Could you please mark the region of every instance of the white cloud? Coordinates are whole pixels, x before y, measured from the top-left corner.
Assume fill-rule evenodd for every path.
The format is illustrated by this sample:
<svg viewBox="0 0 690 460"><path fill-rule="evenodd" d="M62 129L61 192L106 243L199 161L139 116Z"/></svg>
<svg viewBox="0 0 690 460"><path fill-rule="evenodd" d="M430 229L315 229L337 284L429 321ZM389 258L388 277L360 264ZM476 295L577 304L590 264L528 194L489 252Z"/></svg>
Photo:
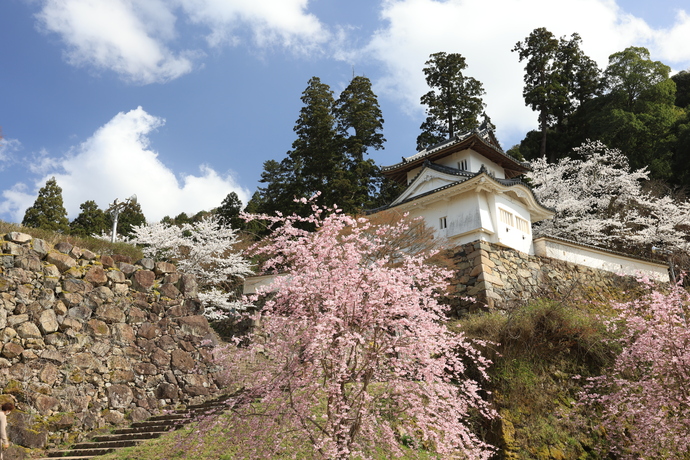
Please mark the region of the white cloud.
<svg viewBox="0 0 690 460"><path fill-rule="evenodd" d="M67 46L66 58L72 65L88 65L100 69L112 70L128 81L144 84L167 81L192 71L192 62L185 54L177 56L165 46L164 42L175 37L175 17L163 0L138 0L134 2L127 0L45 0L43 9L36 15L43 29L59 34Z"/></svg>
<svg viewBox="0 0 690 460"><path fill-rule="evenodd" d="M662 61L668 61L672 63L686 62L684 68L688 68L688 61L690 61L690 46L686 45L690 42L690 15L684 11L678 11L676 17L676 21L671 28L662 30L655 34L654 46L652 52L656 51Z"/></svg>
<svg viewBox="0 0 690 460"><path fill-rule="evenodd" d="M66 46L65 55L67 61L73 65L113 71L127 81L140 84L158 83L172 80L192 71L194 59L201 56L203 52L186 50L175 53L169 46L177 37L176 22L178 13L186 13L190 21L211 30L207 38L211 46L241 43L244 35L250 35L252 43L259 47L280 46L298 52L311 52L327 40L330 36L318 19L306 11L308 0L43 0L43 8L36 16L42 30L60 35Z"/></svg>
<svg viewBox="0 0 690 460"><path fill-rule="evenodd" d="M211 32L207 38L212 47L226 43L237 44L242 41L241 36L244 28L250 28L254 43L260 47L273 46L280 46L297 51L309 51L327 40L330 35L321 23L314 15L307 13L308 0L178 0L193 21L210 28Z"/></svg>
<svg viewBox="0 0 690 460"><path fill-rule="evenodd" d="M4 170L8 166L16 162L15 154L21 150L22 146L20 142L16 139L12 139L6 138L4 139L0 137L0 171Z"/></svg>
<svg viewBox="0 0 690 460"><path fill-rule="evenodd" d="M21 221L26 208L32 205L38 190L53 175L62 189L65 206L71 220L78 215L80 203L94 199L103 210L116 198L123 199L135 194L148 220L156 221L167 215L174 216L182 212L193 214L201 210L209 210L220 205L229 192L235 191L244 204L248 201L249 192L238 185L230 175L221 175L207 165L200 165L200 175L187 175L179 178L158 158L158 154L150 148L149 134L164 124L164 120L149 114L140 107L125 113L120 113L99 129L87 140L74 148L64 158L41 157L37 168L46 174L35 182L35 193L29 194L25 185L19 184L3 192L4 202L0 203L0 212L12 214L15 221Z"/></svg>
<svg viewBox="0 0 690 460"><path fill-rule="evenodd" d="M497 126L497 132L507 148L522 138L525 131L536 128L538 116L525 106L522 97L524 67L511 50L517 42L524 39L534 28L545 27L558 37L579 33L583 38L583 50L603 68L607 65L609 55L632 45L649 47L654 59L667 59L679 61L686 68L690 60L690 49L685 45L689 42L690 26L687 14L679 11L675 26L668 30L654 30L642 20L624 12L613 0L579 0L576 6L563 0L384 0L380 18L387 24L375 33L364 52L380 61L386 70L384 76L376 85L377 92L398 100L410 115L422 119L423 108L418 99L428 90L422 70L430 54L441 51L462 54L466 59L468 66L464 73L481 81L486 91L487 112Z"/></svg>

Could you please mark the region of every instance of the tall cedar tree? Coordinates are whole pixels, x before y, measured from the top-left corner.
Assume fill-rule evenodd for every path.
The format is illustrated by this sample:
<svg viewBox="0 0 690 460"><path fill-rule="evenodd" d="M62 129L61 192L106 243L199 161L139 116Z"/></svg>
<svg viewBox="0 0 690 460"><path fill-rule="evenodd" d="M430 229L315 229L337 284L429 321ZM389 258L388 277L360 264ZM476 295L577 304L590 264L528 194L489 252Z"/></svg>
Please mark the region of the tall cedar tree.
<svg viewBox="0 0 690 460"><path fill-rule="evenodd" d="M385 140L382 135L383 118L375 95L371 89L371 83L367 77L355 77L336 101L329 86L321 82L319 78L313 76L301 98L304 103L294 129L298 136L287 155L282 161L270 160L265 162L260 182L267 185L259 188L259 193L254 195L248 204L251 209L270 214L279 211L284 214L297 213L301 215L310 212L310 208L295 202L295 198L310 197L317 192L322 193L316 201L327 206L337 205L347 213L357 213L367 208L377 205L374 197L377 191L382 188L383 179L373 161L364 158L369 149L381 149Z"/></svg>
<svg viewBox="0 0 690 460"><path fill-rule="evenodd" d="M439 52L431 55L423 71L431 91L422 96L420 100L422 104L426 106L427 117L420 127L422 132L417 139L417 149L420 150L453 137L457 133L473 129L479 125L478 118L483 111L485 105L481 97L485 93L482 83L471 77L464 76L462 72L467 66L464 57L457 53L448 54L444 52Z"/></svg>
<svg viewBox="0 0 690 460"><path fill-rule="evenodd" d="M680 108L684 109L684 114L674 127L677 140L673 156L673 183L683 186L686 190L690 190L690 88L690 71L681 71L673 76L672 79L676 84L676 96L675 105Z"/></svg>
<svg viewBox="0 0 690 460"><path fill-rule="evenodd" d="M554 116L557 106L564 104L567 99L566 90L557 77L558 62L556 60L559 42L550 31L544 28L537 28L523 41L518 42L512 50L519 52L520 62L526 60L523 95L526 104L539 113L539 123L541 135L540 157L546 157L546 151L547 129ZM550 158L551 163L556 158Z"/></svg>
<svg viewBox="0 0 690 460"><path fill-rule="evenodd" d="M349 212L354 212L373 207L373 199L377 190L381 188L382 176L373 159L365 159L369 148L376 150L382 149L385 141L382 132L384 122L377 98L372 89L370 80L363 76L356 76L340 95L334 107L339 139L342 143L345 154L345 165L350 189L348 194L340 197L339 206Z"/></svg>
<svg viewBox="0 0 690 460"><path fill-rule="evenodd" d="M332 181L339 180L338 185L342 186L345 180L340 173L343 169L344 159L343 152L337 142L338 138L333 110L335 102L330 87L322 83L318 77L311 77L301 99L304 105L294 127L297 137L286 157L279 163L274 160L265 161L260 181L268 185L258 188L262 196L259 209L265 213L272 213L276 211L286 214L296 213L303 214L309 210L299 203L294 202L294 198L310 197L317 192L321 193L318 202L330 205L339 197Z"/></svg>
<svg viewBox="0 0 690 460"><path fill-rule="evenodd" d="M518 52L520 62L526 60L523 95L526 105L539 113L539 128L541 135L539 157L547 157L547 131L552 126L562 130L565 118L580 105L592 98L600 91L600 72L595 62L584 54L580 49L581 37L575 32L568 41L564 36L559 40L545 28L537 28L523 41L517 42L512 51ZM554 162L557 157L556 149L550 149L548 157L549 162Z"/></svg>
<svg viewBox="0 0 690 460"><path fill-rule="evenodd" d="M63 233L69 232L69 222L67 218L67 213L63 205L62 190L57 184L55 177L51 177L39 191L38 197L32 206L26 210L22 223L24 226L43 229Z"/></svg>
<svg viewBox="0 0 690 460"><path fill-rule="evenodd" d="M88 200L80 205L81 212L70 224L70 232L71 234L83 237L95 234L99 235L104 232L106 232L111 228L110 217L104 211L99 208L96 202L92 200Z"/></svg>

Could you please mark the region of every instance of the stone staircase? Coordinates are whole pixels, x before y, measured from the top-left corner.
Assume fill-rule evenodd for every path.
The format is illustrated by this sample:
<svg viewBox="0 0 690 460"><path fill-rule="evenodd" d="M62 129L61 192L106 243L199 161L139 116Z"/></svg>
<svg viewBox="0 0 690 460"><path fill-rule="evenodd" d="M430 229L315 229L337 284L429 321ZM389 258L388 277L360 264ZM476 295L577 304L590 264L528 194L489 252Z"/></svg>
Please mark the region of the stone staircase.
<svg viewBox="0 0 690 460"><path fill-rule="evenodd" d="M111 452L119 448L135 446L151 439L157 438L164 434L181 428L202 416L214 414L225 411L231 403L232 395L222 395L222 396L209 400L201 404L191 405L184 409L152 417L144 421L132 423L129 428L116 429L111 434L95 436L92 440L76 444L69 449L52 451L48 452L48 456L37 460L88 460Z"/></svg>

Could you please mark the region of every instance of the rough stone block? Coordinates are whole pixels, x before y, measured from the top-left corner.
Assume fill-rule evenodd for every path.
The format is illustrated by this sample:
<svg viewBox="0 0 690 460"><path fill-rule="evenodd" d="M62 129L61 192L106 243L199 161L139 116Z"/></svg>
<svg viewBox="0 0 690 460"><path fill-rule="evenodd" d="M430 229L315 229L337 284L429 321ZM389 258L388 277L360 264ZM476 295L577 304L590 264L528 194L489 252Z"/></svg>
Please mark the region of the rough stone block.
<svg viewBox="0 0 690 460"><path fill-rule="evenodd" d="M58 331L59 328L59 324L57 320L57 316L54 310L45 310L40 313L39 320L39 325L44 334L49 334Z"/></svg>
<svg viewBox="0 0 690 460"><path fill-rule="evenodd" d="M104 337L110 335L110 330L105 322L97 319L90 319L87 323L87 328L94 336L99 337Z"/></svg>
<svg viewBox="0 0 690 460"><path fill-rule="evenodd" d="M4 343L4 345L2 348L2 356L6 358L11 360L16 358L20 356L24 349L20 344L14 342Z"/></svg>
<svg viewBox="0 0 690 460"><path fill-rule="evenodd" d="M154 269L157 275L171 274L176 272L177 270L175 265L167 262L164 262L160 261L162 262L157 262L155 263L155 267Z"/></svg>
<svg viewBox="0 0 690 460"><path fill-rule="evenodd" d="M135 272L132 276L132 287L142 292L146 292L150 290L153 286L155 282L155 272L148 270L140 270Z"/></svg>
<svg viewBox="0 0 690 460"><path fill-rule="evenodd" d="M52 252L47 255L45 260L50 264L55 265L61 273L65 272L71 268L76 267L77 263L73 258L66 254L57 252Z"/></svg>
<svg viewBox="0 0 690 460"><path fill-rule="evenodd" d="M34 238L30 235L25 233L19 232L10 232L5 235L5 239L8 241L20 244L26 243L32 240Z"/></svg>
<svg viewBox="0 0 690 460"><path fill-rule="evenodd" d="M181 330L185 333L203 337L204 336L211 332L211 329L208 322L206 318L200 315L184 317L178 320L180 325Z"/></svg>
<svg viewBox="0 0 690 460"><path fill-rule="evenodd" d="M173 350L171 354L171 363L174 368L176 368L185 373L190 371L194 369L195 365L195 361L192 356L188 353L184 351L180 350Z"/></svg>
<svg viewBox="0 0 690 460"><path fill-rule="evenodd" d="M123 409L127 408L133 399L133 394L131 389L126 385L120 384L116 384L107 388L106 393L107 391L108 404L110 408L117 409Z"/></svg>
<svg viewBox="0 0 690 460"><path fill-rule="evenodd" d="M100 286L105 284L108 280L105 270L100 266L94 265L88 270L84 276L84 280L90 283L95 286Z"/></svg>
<svg viewBox="0 0 690 460"><path fill-rule="evenodd" d="M134 329L130 325L120 322L119 322L112 324L111 329L113 339L117 342L121 344L126 344L133 343L135 339Z"/></svg>
<svg viewBox="0 0 690 460"><path fill-rule="evenodd" d="M149 323L143 323L139 328L137 335L144 338L148 339L152 339L158 336L161 332L160 328L156 325Z"/></svg>
<svg viewBox="0 0 690 460"><path fill-rule="evenodd" d="M43 337L38 327L33 323L28 321L19 325L16 329L18 336L24 339L39 339Z"/></svg>

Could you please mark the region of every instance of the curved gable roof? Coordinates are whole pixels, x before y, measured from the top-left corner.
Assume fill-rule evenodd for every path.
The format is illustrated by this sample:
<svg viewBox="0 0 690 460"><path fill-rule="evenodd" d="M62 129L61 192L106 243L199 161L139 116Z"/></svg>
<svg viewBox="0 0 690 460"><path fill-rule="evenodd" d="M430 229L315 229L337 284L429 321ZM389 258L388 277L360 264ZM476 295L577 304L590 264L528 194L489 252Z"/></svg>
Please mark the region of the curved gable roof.
<svg viewBox="0 0 690 460"><path fill-rule="evenodd" d="M530 209L532 216L531 221L535 222L552 217L555 211L541 204L527 185L518 179L497 179L484 168L475 173L450 168L427 161L422 162L423 168L411 182L407 190L389 205L369 211L372 213L406 204L418 200L434 200L433 195L448 193L465 192L461 189L489 188L501 193L508 193L512 192L523 200ZM412 196L406 196L407 191L417 186L421 176L428 170L433 170L448 175L458 176L458 180L446 184L440 187Z"/></svg>
<svg viewBox="0 0 690 460"><path fill-rule="evenodd" d="M380 169L384 175L402 184L407 183L407 172L424 164L425 161L433 161L438 159L469 148L475 151L505 169L506 177L511 178L524 174L530 170L526 163L522 163L503 152L493 132L489 127L459 134L448 140L419 152L409 157L403 157L402 162L389 166L384 166Z"/></svg>

